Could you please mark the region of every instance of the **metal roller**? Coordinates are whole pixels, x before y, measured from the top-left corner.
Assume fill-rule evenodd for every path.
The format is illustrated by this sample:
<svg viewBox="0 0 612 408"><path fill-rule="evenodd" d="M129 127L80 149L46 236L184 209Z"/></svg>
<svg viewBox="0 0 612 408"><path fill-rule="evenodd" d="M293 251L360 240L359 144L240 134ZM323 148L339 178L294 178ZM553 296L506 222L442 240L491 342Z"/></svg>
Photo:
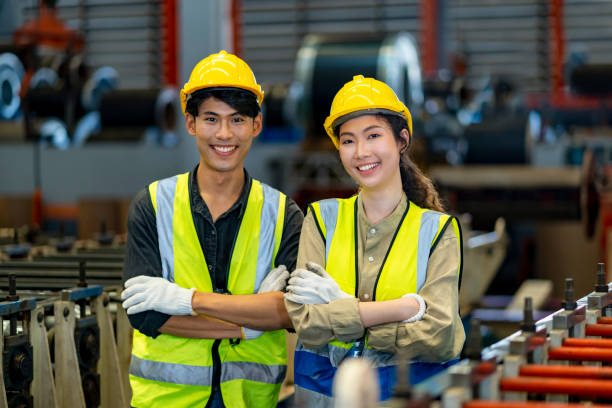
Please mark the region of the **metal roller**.
<svg viewBox="0 0 612 408"><path fill-rule="evenodd" d="M38 129L40 140L58 149L63 150L67 149L70 145L70 140L66 126L64 122L57 118L52 117L45 120Z"/></svg>
<svg viewBox="0 0 612 408"><path fill-rule="evenodd" d="M329 111L335 93L356 74L373 77L388 84L412 111L419 108L423 102L423 93L420 66L416 43L410 34L404 33L397 34L356 37L332 36L328 37L312 36L306 37L298 53L295 71L295 81L292 85L287 102L294 112L292 119L295 125L304 127L308 137L326 137L322 125Z"/></svg>
<svg viewBox="0 0 612 408"><path fill-rule="evenodd" d="M29 89L26 94L24 103L27 104L27 113L39 118L42 117L53 117L64 118L65 116L66 106L69 96L67 92L44 87L43 88Z"/></svg>
<svg viewBox="0 0 612 408"><path fill-rule="evenodd" d="M50 68L44 67L37 70L32 77L29 84L29 88L32 89L45 87L49 88L53 88L59 83L59 78L56 72Z"/></svg>
<svg viewBox="0 0 612 408"><path fill-rule="evenodd" d="M87 80L82 90L81 97L83 106L88 110L93 111L98 109L102 95L118 88L119 78L118 72L113 68L109 66L105 66L98 69L92 74L91 78Z"/></svg>
<svg viewBox="0 0 612 408"><path fill-rule="evenodd" d="M580 95L603 96L608 96L612 94L612 64L590 64L579 66L573 69L570 75L570 86L573 92Z"/></svg>
<svg viewBox="0 0 612 408"><path fill-rule="evenodd" d="M164 128L173 128L175 120L173 105L176 100L170 100L166 97L167 93L165 90L117 90L103 95L100 101L100 106L101 124L103 128L108 127L139 127L158 126Z"/></svg>
<svg viewBox="0 0 612 408"><path fill-rule="evenodd" d="M21 88L21 83L25 72L22 64L18 57L11 53L0 54L0 118L5 119L12 119L18 114L21 105L21 101L19 96Z"/></svg>
<svg viewBox="0 0 612 408"><path fill-rule="evenodd" d="M99 109L100 115L100 124L103 131L113 128L147 129L147 140L167 146L176 145L177 139L175 132L177 104L178 98L175 90L167 88L160 90L119 90L107 93L101 96ZM143 132L138 132L140 136Z"/></svg>

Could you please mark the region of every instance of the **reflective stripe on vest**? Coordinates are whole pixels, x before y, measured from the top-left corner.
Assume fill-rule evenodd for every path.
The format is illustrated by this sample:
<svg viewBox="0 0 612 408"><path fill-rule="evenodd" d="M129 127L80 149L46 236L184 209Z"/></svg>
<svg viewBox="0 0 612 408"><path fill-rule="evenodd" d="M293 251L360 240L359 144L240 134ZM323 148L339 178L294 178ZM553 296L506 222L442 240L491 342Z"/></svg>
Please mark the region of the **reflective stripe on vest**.
<svg viewBox="0 0 612 408"><path fill-rule="evenodd" d="M208 399L213 379L212 339L192 339L163 334L154 339L135 330L130 377L134 393L133 406L148 405L152 399L160 406L170 401L174 406L189 405L187 401ZM182 287L194 287L199 291L212 292L213 285L194 225L189 196L189 172L152 183L149 190L155 211L164 277ZM255 294L261 283L273 266L281 242L286 197L276 190L253 179L230 260L227 288L232 294ZM245 406L247 400L262 406L275 404L286 370L286 343L284 330L264 332L259 338L231 345L228 339L221 340L218 350L221 363L221 391L228 406Z"/></svg>
<svg viewBox="0 0 612 408"><path fill-rule="evenodd" d="M225 362L222 366L221 383L236 380L245 380L256 381L261 383L276 384L281 384L285 377L287 369L287 365L267 365L250 362L242 362L233 361L229 362Z"/></svg>
<svg viewBox="0 0 612 408"><path fill-rule="evenodd" d="M176 364L157 361L146 360L133 356L130 363L130 373L135 376L156 381L185 385L211 386L213 371L212 366L197 366L182 364ZM282 382L286 374L286 365L267 365L250 362L231 361L233 362L226 362L222 367L221 382L237 380L248 380L272 384L277 384Z"/></svg>
<svg viewBox="0 0 612 408"><path fill-rule="evenodd" d="M176 384L191 385L210 386L212 381L213 370L212 366L199 366L183 364L176 364L142 359L132 355L130 363L130 373L134 376L151 380Z"/></svg>
<svg viewBox="0 0 612 408"><path fill-rule="evenodd" d="M157 188L155 188L155 199L152 198L157 215L156 220L159 244L160 256L162 267L163 278L174 283L174 268L173 245L173 215L175 190L178 176L174 176L157 183Z"/></svg>

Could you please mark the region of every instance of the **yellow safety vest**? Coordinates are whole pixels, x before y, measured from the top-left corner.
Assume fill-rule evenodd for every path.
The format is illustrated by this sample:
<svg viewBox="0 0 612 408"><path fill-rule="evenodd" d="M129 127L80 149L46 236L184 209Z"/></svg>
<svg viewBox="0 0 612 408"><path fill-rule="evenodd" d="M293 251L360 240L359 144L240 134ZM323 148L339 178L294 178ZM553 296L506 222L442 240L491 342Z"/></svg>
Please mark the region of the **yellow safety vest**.
<svg viewBox="0 0 612 408"><path fill-rule="evenodd" d="M445 229L451 224L461 246L461 231L456 218L442 213L422 208L413 203L409 202L391 242L378 274L374 287L373 300L383 301L399 298L407 293L418 293L425 281L429 257ZM358 195L347 199L330 199L313 203L309 208L313 213L318 228L325 245L325 269L334 279L345 293L358 296L359 272L357 242L359 237L357 215ZM334 340L325 346L316 350L305 349L299 341L296 349L295 378L296 385L318 393L330 396L333 373L353 344ZM374 350L366 346L363 356L372 362L378 369L382 398L388 398L395 378L391 370L396 362L393 354ZM461 272L461 261L458 271L459 277Z"/></svg>
<svg viewBox="0 0 612 408"><path fill-rule="evenodd" d="M132 405L136 407L181 407L204 406L210 397L214 376L219 384L226 407L276 407L281 384L286 374L286 343L284 330L266 332L256 339L239 341L184 338L162 333L154 339L135 330L129 376L133 394ZM213 286L192 218L188 185L189 173L151 183L149 190L155 210L163 277L185 288L195 287L198 291L213 292ZM261 283L272 267L280 244L284 220L285 195L254 179L231 256L227 285L229 293L236 295L256 293Z"/></svg>

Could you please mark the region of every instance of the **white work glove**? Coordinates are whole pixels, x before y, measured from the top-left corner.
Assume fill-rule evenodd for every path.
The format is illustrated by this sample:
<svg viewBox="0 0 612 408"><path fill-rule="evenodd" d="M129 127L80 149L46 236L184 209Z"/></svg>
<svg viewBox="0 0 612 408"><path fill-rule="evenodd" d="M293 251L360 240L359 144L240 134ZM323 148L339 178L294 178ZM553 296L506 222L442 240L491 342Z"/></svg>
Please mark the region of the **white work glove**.
<svg viewBox="0 0 612 408"><path fill-rule="evenodd" d="M170 315L197 315L193 312L192 305L192 299L195 288L188 289L183 288L160 277L153 277L141 275L130 279L125 282L125 289L121 295L123 301L122 305L127 311L128 315L139 313L149 310L153 310Z"/></svg>
<svg viewBox="0 0 612 408"><path fill-rule="evenodd" d="M402 298L408 298L408 297L412 298L417 301L419 305L419 309L417 313L415 315L408 319L402 321L402 322L407 323L409 323L417 321L422 320L423 317L426 310L426 305L424 300L420 295L413 293L410 293L403 295Z"/></svg>
<svg viewBox="0 0 612 408"><path fill-rule="evenodd" d="M285 265L279 265L279 266L271 270L261 283L257 293L260 294L264 293L284 290L286 286L289 275ZM241 327L242 340L251 340L259 337L265 332L245 327Z"/></svg>
<svg viewBox="0 0 612 408"><path fill-rule="evenodd" d="M285 265L279 265L279 266L271 270L264 279L261 284L257 292L259 294L264 293L284 290L287 284L287 280L290 275L287 270Z"/></svg>
<svg viewBox="0 0 612 408"><path fill-rule="evenodd" d="M285 299L296 303L305 304L326 304L334 300L344 298L352 298L352 296L343 292L333 278L319 265L309 261L306 265L307 269L297 269L292 273L287 286L287 293L285 293Z"/></svg>

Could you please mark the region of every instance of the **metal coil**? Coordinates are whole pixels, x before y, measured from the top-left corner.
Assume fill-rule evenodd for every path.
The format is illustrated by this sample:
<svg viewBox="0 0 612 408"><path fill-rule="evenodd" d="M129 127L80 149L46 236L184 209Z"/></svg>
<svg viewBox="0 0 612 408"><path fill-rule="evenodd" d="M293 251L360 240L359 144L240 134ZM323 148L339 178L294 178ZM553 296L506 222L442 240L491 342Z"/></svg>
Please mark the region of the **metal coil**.
<svg viewBox="0 0 612 408"><path fill-rule="evenodd" d="M174 129L176 121L175 115L176 107L176 93L167 89L162 90L118 90L102 95L100 102L100 116L102 128L109 127L143 127L156 126L165 130Z"/></svg>
<svg viewBox="0 0 612 408"><path fill-rule="evenodd" d="M21 105L20 95L21 87L21 83L25 72L22 63L16 55L11 53L4 53L0 55L0 118L5 119L13 119L19 113Z"/></svg>
<svg viewBox="0 0 612 408"><path fill-rule="evenodd" d="M373 77L386 83L394 90L399 98L412 110L419 108L423 102L423 92L420 66L416 43L410 34L403 33L384 36L379 35L366 37L310 36L306 37L298 53L295 71L295 81L292 85L287 102L293 111L292 120L295 125L305 128L307 137L326 137L322 125L329 111L334 96L339 89L355 75L361 74L367 77Z"/></svg>
<svg viewBox="0 0 612 408"><path fill-rule="evenodd" d="M579 66L573 69L570 75L570 86L573 92L580 95L601 96L612 95L612 64L589 64Z"/></svg>

